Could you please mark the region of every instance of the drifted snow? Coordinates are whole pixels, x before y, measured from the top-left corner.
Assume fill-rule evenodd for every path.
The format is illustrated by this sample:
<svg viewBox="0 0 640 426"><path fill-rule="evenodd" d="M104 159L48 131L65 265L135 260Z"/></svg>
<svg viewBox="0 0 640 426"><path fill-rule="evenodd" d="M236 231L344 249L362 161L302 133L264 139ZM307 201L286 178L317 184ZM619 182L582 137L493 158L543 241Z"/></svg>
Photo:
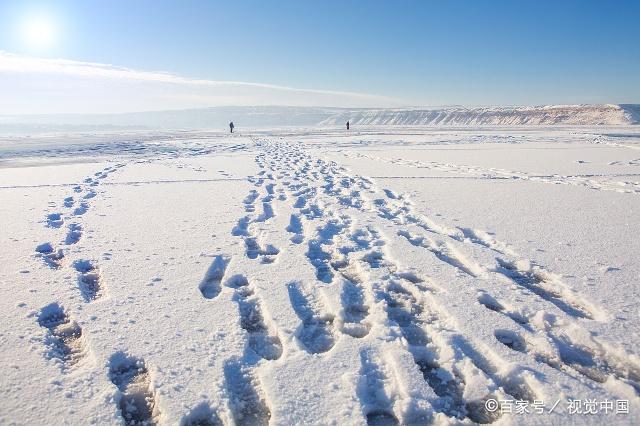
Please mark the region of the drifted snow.
<svg viewBox="0 0 640 426"><path fill-rule="evenodd" d="M151 424L451 424L481 422L529 424L637 424L640 418L640 378L638 298L640 211L640 137L636 128L539 128L428 130L413 128L374 127L350 132L297 128L235 135L201 132L121 133L7 139L0 148L0 219L2 223L0 370L2 378L1 424L120 424L124 421ZM629 400L630 415L568 415L565 399ZM494 414L483 408L489 398L561 403L553 414Z"/></svg>

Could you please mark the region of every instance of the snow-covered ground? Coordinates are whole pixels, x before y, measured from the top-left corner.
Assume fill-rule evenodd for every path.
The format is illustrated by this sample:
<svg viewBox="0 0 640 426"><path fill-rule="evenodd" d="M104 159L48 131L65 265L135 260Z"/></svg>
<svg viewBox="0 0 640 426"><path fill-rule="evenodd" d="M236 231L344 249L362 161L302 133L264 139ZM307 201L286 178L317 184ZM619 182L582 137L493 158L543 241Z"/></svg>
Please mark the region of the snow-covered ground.
<svg viewBox="0 0 640 426"><path fill-rule="evenodd" d="M638 314L640 258L640 129L635 127L519 128L430 128L394 126L353 130L305 128L248 131L235 135L211 132L146 132L4 137L0 143L0 208L2 259L0 270L1 424L122 424L123 419L167 425L242 424L455 424L459 423L534 424L638 424L640 420L640 318Z"/></svg>

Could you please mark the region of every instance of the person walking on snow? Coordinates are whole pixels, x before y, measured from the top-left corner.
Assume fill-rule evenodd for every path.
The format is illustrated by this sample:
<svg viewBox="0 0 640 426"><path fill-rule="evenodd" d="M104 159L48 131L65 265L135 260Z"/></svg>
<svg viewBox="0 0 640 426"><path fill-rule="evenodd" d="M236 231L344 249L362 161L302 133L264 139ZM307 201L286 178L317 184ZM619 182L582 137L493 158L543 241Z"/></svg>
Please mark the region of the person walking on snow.
<svg viewBox="0 0 640 426"><path fill-rule="evenodd" d="M235 123L231 122L229 124L230 129L230 133L233 133L234 128L234 124Z"/></svg>
<svg viewBox="0 0 640 426"><path fill-rule="evenodd" d="M346 129L349 130L350 126L350 124L348 120L346 123Z"/></svg>

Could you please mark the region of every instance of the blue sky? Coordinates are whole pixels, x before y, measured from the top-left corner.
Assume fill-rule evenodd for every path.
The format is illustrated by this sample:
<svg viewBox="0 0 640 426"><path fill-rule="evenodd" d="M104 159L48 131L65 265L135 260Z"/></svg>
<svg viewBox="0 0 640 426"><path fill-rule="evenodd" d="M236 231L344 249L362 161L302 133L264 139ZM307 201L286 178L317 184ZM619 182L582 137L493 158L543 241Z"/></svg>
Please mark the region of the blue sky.
<svg viewBox="0 0 640 426"><path fill-rule="evenodd" d="M395 100L389 104L424 105L498 105L564 103L640 102L640 1L348 1L102 1L66 1L44 2L0 0L0 51L21 57L54 58L111 65L142 71L165 71L184 78L258 83L295 88L371 94ZM34 16L44 16L55 30L47 46L35 46L24 39L24 23Z"/></svg>

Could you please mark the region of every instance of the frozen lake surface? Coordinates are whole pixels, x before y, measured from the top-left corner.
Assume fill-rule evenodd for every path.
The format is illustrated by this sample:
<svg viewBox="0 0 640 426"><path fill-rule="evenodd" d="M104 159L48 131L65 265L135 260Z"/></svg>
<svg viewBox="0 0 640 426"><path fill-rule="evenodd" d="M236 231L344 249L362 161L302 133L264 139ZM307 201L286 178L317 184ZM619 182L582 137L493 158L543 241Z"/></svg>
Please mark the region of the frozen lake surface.
<svg viewBox="0 0 640 426"><path fill-rule="evenodd" d="M0 215L2 240L0 359L1 424L120 424L124 421L153 424L456 424L460 423L533 424L638 424L640 420L640 240L640 127L601 127L439 128L378 126L356 130L300 128L247 131L232 135L213 132L142 132L1 137L0 142ZM583 414L570 414L570 400L581 400ZM587 414L588 401L595 401L598 414ZM518 404L530 413L517 413ZM491 400L503 406L494 411Z"/></svg>

